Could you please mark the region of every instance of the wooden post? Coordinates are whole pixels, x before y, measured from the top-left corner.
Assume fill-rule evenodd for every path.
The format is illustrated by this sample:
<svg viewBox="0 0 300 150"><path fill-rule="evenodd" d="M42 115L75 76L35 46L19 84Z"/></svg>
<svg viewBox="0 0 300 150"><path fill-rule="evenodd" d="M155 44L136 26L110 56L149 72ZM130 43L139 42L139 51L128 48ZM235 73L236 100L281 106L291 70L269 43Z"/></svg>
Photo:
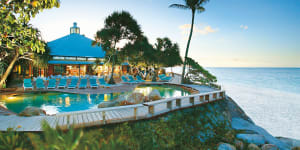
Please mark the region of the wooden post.
<svg viewBox="0 0 300 150"><path fill-rule="evenodd" d="M209 102L209 96L211 95L205 95L205 100Z"/></svg>
<svg viewBox="0 0 300 150"><path fill-rule="evenodd" d="M181 99L176 99L176 105L177 107L181 107Z"/></svg>
<svg viewBox="0 0 300 150"><path fill-rule="evenodd" d="M148 110L149 114L154 115L154 106L152 105L151 104L148 108Z"/></svg>
<svg viewBox="0 0 300 150"><path fill-rule="evenodd" d="M214 93L213 96L213 100L216 100L217 98L217 93Z"/></svg>
<svg viewBox="0 0 300 150"><path fill-rule="evenodd" d="M170 110L172 110L172 101L168 101L167 104L167 108Z"/></svg>
<svg viewBox="0 0 300 150"><path fill-rule="evenodd" d="M200 102L203 102L204 100L204 96L203 95L199 97Z"/></svg>
<svg viewBox="0 0 300 150"><path fill-rule="evenodd" d="M190 104L194 105L194 97L190 97L189 100Z"/></svg>
<svg viewBox="0 0 300 150"><path fill-rule="evenodd" d="M106 116L105 111L102 111L103 124L106 124Z"/></svg>
<svg viewBox="0 0 300 150"><path fill-rule="evenodd" d="M137 117L137 107L135 107L134 110L134 118L136 121Z"/></svg>

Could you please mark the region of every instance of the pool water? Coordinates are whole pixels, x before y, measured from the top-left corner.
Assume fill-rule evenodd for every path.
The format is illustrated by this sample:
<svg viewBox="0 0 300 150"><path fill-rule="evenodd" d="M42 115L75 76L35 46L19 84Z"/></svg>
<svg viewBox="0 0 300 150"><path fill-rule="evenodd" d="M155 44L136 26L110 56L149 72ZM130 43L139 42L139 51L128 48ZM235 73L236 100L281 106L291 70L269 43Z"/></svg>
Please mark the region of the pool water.
<svg viewBox="0 0 300 150"><path fill-rule="evenodd" d="M16 113L19 113L29 106L38 107L46 111L46 113L50 115L65 112L79 111L83 110L96 109L101 102L106 101L110 101L116 98L121 94L129 94L133 92L138 92L147 95L154 89L158 90L162 97L165 98L179 96L186 96L190 94L189 92L183 89L176 87L172 87L165 85L140 85L133 90L135 91L124 93L98 94L76 94L56 92L39 92L18 94L6 95L0 95L0 104L12 111Z"/></svg>

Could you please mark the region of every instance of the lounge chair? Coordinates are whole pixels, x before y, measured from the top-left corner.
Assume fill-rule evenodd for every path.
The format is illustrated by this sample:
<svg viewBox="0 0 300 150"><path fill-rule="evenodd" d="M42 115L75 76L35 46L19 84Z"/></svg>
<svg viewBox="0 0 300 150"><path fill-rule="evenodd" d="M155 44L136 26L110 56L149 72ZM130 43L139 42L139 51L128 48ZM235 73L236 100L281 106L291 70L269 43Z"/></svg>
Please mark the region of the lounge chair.
<svg viewBox="0 0 300 150"><path fill-rule="evenodd" d="M33 91L33 87L32 84L31 79L24 79L23 84L23 86L24 90L28 89L32 89Z"/></svg>
<svg viewBox="0 0 300 150"><path fill-rule="evenodd" d="M73 78L72 80L71 78L71 82L68 86L68 89L75 89L77 87L78 79L79 78Z"/></svg>
<svg viewBox="0 0 300 150"><path fill-rule="evenodd" d="M93 88L98 88L97 80L93 78L90 78L90 87Z"/></svg>
<svg viewBox="0 0 300 150"><path fill-rule="evenodd" d="M50 78L49 83L47 87L47 89L55 89L56 87L56 79L51 79Z"/></svg>
<svg viewBox="0 0 300 150"><path fill-rule="evenodd" d="M87 79L82 79L80 80L79 89L83 88L87 88Z"/></svg>
<svg viewBox="0 0 300 150"><path fill-rule="evenodd" d="M134 79L132 75L128 75L129 82L136 83L140 83L140 81Z"/></svg>
<svg viewBox="0 0 300 150"><path fill-rule="evenodd" d="M40 78L36 79L36 89L45 89L44 80Z"/></svg>
<svg viewBox="0 0 300 150"><path fill-rule="evenodd" d="M66 88L67 83L67 79L60 79L60 81L58 87L59 88Z"/></svg>
<svg viewBox="0 0 300 150"><path fill-rule="evenodd" d="M141 82L145 82L145 80L144 80L138 75L136 76L137 80L137 81Z"/></svg>
<svg viewBox="0 0 300 150"><path fill-rule="evenodd" d="M124 76L121 77L121 78L124 84L125 83L137 83L134 81L130 81Z"/></svg>
<svg viewBox="0 0 300 150"><path fill-rule="evenodd" d="M160 74L162 75L158 75L158 76L161 82L162 81L170 81L172 78L173 77L167 76L164 74Z"/></svg>
<svg viewBox="0 0 300 150"><path fill-rule="evenodd" d="M109 87L113 86L112 85L107 83L104 78L99 78L99 80L100 86Z"/></svg>

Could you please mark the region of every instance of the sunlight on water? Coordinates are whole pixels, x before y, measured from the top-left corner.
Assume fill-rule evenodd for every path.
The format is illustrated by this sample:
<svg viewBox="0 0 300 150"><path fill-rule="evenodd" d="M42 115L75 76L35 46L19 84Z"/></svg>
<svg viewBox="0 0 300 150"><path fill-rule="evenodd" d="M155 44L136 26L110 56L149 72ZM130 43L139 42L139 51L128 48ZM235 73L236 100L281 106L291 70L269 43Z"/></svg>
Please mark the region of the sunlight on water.
<svg viewBox="0 0 300 150"><path fill-rule="evenodd" d="M101 102L106 101L111 101L117 97L121 94L130 94L130 92L126 93L97 94L75 94L54 92L42 93L28 93L16 95L0 95L0 104L12 111L18 113L22 111L28 106L32 106L41 108L46 111L46 113L51 115L56 114L62 112L67 112L85 110L92 109L96 109ZM144 94L144 95L148 95L152 90L157 89L160 93L163 98L167 98L173 96L182 96L190 94L183 89L177 88L172 88L165 86L148 85L146 86L141 86L136 88L133 92L140 92Z"/></svg>

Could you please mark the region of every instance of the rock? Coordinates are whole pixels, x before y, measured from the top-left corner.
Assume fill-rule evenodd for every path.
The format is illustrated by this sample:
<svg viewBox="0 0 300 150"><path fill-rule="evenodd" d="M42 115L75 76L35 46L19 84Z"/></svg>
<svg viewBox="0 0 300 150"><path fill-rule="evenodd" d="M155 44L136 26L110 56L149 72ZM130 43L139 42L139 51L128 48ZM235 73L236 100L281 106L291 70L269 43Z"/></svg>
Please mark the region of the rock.
<svg viewBox="0 0 300 150"><path fill-rule="evenodd" d="M276 146L272 144L267 144L263 145L261 149L264 150L278 150L280 149Z"/></svg>
<svg viewBox="0 0 300 150"><path fill-rule="evenodd" d="M282 137L278 137L276 138L290 146L291 147L300 147L300 140L293 139L289 138Z"/></svg>
<svg viewBox="0 0 300 150"><path fill-rule="evenodd" d="M300 147L293 147L292 150L300 150Z"/></svg>
<svg viewBox="0 0 300 150"><path fill-rule="evenodd" d="M23 111L18 114L20 116L27 116L25 117L35 116L46 115L46 112L43 110L37 107L26 107Z"/></svg>
<svg viewBox="0 0 300 150"><path fill-rule="evenodd" d="M233 146L227 143L221 143L220 145L219 143L218 150L235 150L237 149Z"/></svg>
<svg viewBox="0 0 300 150"><path fill-rule="evenodd" d="M257 134L237 134L237 138L248 142L248 143L252 143L258 145L262 145L266 143L264 136Z"/></svg>
<svg viewBox="0 0 300 150"><path fill-rule="evenodd" d="M104 108L111 107L115 106L117 102L115 101L111 101L113 102L103 102L98 105L98 108Z"/></svg>
<svg viewBox="0 0 300 150"><path fill-rule="evenodd" d="M138 103L143 103L144 101L144 95L141 93L133 93L129 96L128 96L127 100L129 103L140 104Z"/></svg>
<svg viewBox="0 0 300 150"><path fill-rule="evenodd" d="M234 142L235 146L238 150L243 150L244 148L244 143L241 141L236 139Z"/></svg>
<svg viewBox="0 0 300 150"><path fill-rule="evenodd" d="M256 134L261 136L264 137L265 143L263 143L263 144L267 143L275 145L280 149L283 150L289 150L290 148L287 144L274 137L264 129L252 123L241 118L237 118L233 117L232 120L231 124L233 129L237 130L250 131L256 133ZM251 143L250 141L249 143ZM261 142L262 144L262 141Z"/></svg>
<svg viewBox="0 0 300 150"><path fill-rule="evenodd" d="M252 143L248 145L248 150L261 150L258 146Z"/></svg>
<svg viewBox="0 0 300 150"><path fill-rule="evenodd" d="M133 105L135 103L131 103L125 100L126 101L123 101L119 102L119 105L122 106L129 105Z"/></svg>
<svg viewBox="0 0 300 150"><path fill-rule="evenodd" d="M111 101L119 102L126 101L126 99L125 95L120 95L115 99Z"/></svg>
<svg viewBox="0 0 300 150"><path fill-rule="evenodd" d="M151 91L148 96L150 101L160 100L161 98L161 96L158 90L156 89L155 89Z"/></svg>

